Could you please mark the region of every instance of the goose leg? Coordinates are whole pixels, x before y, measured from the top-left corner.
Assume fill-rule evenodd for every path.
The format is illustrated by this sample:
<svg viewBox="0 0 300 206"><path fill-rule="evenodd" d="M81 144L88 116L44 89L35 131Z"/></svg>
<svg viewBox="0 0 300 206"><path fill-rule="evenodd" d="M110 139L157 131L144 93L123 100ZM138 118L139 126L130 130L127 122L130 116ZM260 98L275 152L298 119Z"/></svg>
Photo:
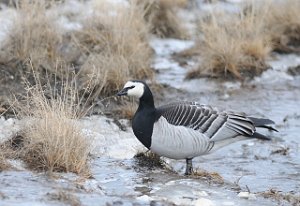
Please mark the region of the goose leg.
<svg viewBox="0 0 300 206"><path fill-rule="evenodd" d="M191 175L193 170L192 162L192 158L187 158L186 161L186 168L185 175Z"/></svg>

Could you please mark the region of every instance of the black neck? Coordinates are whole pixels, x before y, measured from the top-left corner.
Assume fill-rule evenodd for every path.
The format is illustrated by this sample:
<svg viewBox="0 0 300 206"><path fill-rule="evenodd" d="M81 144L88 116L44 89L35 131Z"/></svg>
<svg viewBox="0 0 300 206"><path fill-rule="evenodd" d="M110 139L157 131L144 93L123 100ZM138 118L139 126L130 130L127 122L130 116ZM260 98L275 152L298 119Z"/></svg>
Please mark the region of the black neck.
<svg viewBox="0 0 300 206"><path fill-rule="evenodd" d="M153 97L151 92L148 87L145 89L149 91L144 92L144 94L140 99L139 106L137 111L134 116L132 125L134 134L138 138L141 143L149 149L150 149L151 143L151 139L153 131L153 127L155 120L155 109Z"/></svg>
<svg viewBox="0 0 300 206"><path fill-rule="evenodd" d="M154 109L154 107L155 109L153 96L151 90L147 87L145 87L145 91L143 95L140 99L139 108L141 107L141 109L145 107L152 108Z"/></svg>

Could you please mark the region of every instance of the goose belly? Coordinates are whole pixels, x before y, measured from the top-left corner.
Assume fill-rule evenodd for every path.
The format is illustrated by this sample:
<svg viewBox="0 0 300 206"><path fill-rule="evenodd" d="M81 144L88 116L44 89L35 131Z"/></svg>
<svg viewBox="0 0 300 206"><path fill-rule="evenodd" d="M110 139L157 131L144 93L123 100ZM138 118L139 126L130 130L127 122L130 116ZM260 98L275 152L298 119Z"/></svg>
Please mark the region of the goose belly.
<svg viewBox="0 0 300 206"><path fill-rule="evenodd" d="M154 125L151 142L150 150L159 155L173 159L181 159L190 158L202 155L208 152L213 144L208 140L210 139L198 131L193 130L193 129L182 126L176 126L168 123L165 118L161 117Z"/></svg>

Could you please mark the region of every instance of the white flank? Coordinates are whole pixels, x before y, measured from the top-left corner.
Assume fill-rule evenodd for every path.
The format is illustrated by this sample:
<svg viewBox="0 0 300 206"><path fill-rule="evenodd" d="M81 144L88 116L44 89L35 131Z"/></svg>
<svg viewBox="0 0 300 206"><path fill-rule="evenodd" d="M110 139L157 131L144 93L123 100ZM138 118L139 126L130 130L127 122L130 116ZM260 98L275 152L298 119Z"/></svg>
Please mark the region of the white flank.
<svg viewBox="0 0 300 206"><path fill-rule="evenodd" d="M152 141L150 149L155 153L162 156L174 159L181 159L190 158L201 155L205 154L209 151L211 142L207 136L203 134L198 131L193 130L193 129L182 126L176 126L168 123L164 117L160 117L158 121L154 125L152 137Z"/></svg>
<svg viewBox="0 0 300 206"><path fill-rule="evenodd" d="M138 98L142 97L142 96L144 92L144 85L142 83L138 82L136 82L128 81L124 86L124 88L134 86L134 88L128 90L127 95L130 96L136 97Z"/></svg>

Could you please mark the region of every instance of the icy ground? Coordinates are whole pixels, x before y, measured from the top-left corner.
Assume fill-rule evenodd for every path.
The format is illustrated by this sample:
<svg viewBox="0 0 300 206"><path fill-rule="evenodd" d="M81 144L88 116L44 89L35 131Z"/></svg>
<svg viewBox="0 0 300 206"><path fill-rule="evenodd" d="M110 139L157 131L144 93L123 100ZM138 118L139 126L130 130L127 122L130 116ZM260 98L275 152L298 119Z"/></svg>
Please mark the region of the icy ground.
<svg viewBox="0 0 300 206"><path fill-rule="evenodd" d="M270 118L276 122L275 127L281 132L277 133L268 133L275 141L265 142L254 140L239 142L206 156L195 158L195 167L212 173L216 172L224 179L224 183L209 181L205 178L183 177L185 162L164 159L171 170L165 169L158 169L150 170L139 166L133 157L138 151L143 151L144 147L136 140L127 121L120 122L127 126L127 131L122 131L115 125L111 119L101 116L86 117L80 120L84 132L94 145L91 164L93 178L86 180L72 174L56 174L50 178L43 173L38 173L27 170L21 162L13 160L9 162L15 169L0 172L0 205L127 205L199 205L203 206L258 205L276 205L280 203L271 198L265 199L258 193L272 189L292 194L299 194L300 188L300 120L300 77L288 75L287 70L288 66L296 66L300 64L300 57L295 55L277 56L269 61L273 69L265 72L259 77L244 85L238 82L219 82L206 79L190 80L183 79L187 71L195 64L191 60L184 69L172 56L173 52L178 52L193 45L193 41L184 41L172 39L161 40L154 37L150 43L157 54L152 64L158 72L156 80L169 86L165 91L165 98L157 104L184 99L197 101L219 107L221 109L231 109L245 112L250 115ZM0 138L2 142L20 129L20 122L16 120L0 118ZM4 10L0 12L0 23L10 25L3 17L8 11ZM1 27L0 39L5 36ZM72 29L81 27L74 23ZM286 201L279 205L289 205ZM73 8L79 8L75 2ZM64 26L70 23L63 22Z"/></svg>

